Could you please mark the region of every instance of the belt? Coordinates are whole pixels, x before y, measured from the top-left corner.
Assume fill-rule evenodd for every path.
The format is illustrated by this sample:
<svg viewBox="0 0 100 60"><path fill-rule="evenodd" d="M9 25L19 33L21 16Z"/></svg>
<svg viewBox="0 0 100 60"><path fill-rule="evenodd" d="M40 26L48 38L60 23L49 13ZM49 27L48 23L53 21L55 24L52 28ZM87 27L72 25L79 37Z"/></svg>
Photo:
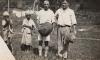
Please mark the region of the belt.
<svg viewBox="0 0 100 60"><path fill-rule="evenodd" d="M66 25L62 26L64 25L57 25L60 27L72 27L68 25Z"/></svg>
<svg viewBox="0 0 100 60"><path fill-rule="evenodd" d="M26 34L30 34L32 33L28 33Z"/></svg>

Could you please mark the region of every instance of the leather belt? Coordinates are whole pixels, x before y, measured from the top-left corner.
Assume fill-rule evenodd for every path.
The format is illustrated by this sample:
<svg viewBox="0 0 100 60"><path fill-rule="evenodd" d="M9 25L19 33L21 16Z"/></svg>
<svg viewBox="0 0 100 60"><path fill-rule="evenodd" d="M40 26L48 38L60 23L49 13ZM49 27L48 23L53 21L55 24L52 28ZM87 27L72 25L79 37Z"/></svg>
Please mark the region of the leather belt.
<svg viewBox="0 0 100 60"><path fill-rule="evenodd" d="M32 33L28 33L26 34L30 34Z"/></svg>
<svg viewBox="0 0 100 60"><path fill-rule="evenodd" d="M66 25L62 26L64 25L57 25L60 27L72 27L68 25Z"/></svg>

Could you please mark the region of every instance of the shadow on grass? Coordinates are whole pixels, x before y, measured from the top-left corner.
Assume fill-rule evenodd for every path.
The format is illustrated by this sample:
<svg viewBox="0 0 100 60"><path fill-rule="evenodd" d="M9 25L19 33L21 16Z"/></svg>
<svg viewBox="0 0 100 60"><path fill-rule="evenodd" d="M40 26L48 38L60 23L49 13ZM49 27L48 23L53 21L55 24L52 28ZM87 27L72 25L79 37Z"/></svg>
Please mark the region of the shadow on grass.
<svg viewBox="0 0 100 60"><path fill-rule="evenodd" d="M38 55L39 54L38 49L39 48L32 48L33 53L36 55Z"/></svg>
<svg viewBox="0 0 100 60"><path fill-rule="evenodd" d="M49 53L53 54L54 56L57 52L57 48L56 50L54 47L49 47ZM39 54L38 49L39 48L32 48L33 53L36 55L38 55ZM43 48L43 54L45 50Z"/></svg>

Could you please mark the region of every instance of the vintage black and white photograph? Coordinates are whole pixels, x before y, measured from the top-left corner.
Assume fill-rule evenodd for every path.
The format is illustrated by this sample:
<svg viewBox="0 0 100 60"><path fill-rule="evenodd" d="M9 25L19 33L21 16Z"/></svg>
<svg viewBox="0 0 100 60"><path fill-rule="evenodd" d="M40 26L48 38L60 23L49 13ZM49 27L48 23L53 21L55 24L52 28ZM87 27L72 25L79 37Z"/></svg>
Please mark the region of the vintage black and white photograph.
<svg viewBox="0 0 100 60"><path fill-rule="evenodd" d="M0 0L0 60L100 60L100 1L98 0Z"/></svg>

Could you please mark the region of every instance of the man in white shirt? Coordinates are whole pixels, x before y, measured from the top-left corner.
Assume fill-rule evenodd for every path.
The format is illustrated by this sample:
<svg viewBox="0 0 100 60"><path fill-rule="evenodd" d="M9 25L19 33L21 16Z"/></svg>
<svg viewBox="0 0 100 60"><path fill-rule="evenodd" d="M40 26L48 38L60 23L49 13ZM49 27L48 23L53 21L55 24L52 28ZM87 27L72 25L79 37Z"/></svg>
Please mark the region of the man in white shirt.
<svg viewBox="0 0 100 60"><path fill-rule="evenodd" d="M44 8L43 9L39 11L37 15L38 15L38 18L39 24L42 24L47 22L51 24L54 22L54 15L53 11L49 9L49 1L47 0L45 1L44 2ZM43 47L42 46L44 41L45 48L45 52L44 56L47 57L48 49L49 49L48 45L50 40L50 34L46 36L42 36L40 33L38 37L39 43L39 48L38 46L39 50L39 56L42 56L42 49ZM49 28L48 27L48 29L49 29ZM44 31L44 33L45 33L45 32Z"/></svg>
<svg viewBox="0 0 100 60"><path fill-rule="evenodd" d="M67 58L67 54L68 48L70 42L74 42L72 40L73 38L71 34L73 29L73 31L76 35L76 32L75 27L77 23L76 20L75 15L73 10L69 8L69 3L65 0L62 2L62 7L56 11L55 16L57 18L56 22L58 26L58 54L61 58L62 57L66 59ZM72 27L73 27L73 28L72 29Z"/></svg>
<svg viewBox="0 0 100 60"><path fill-rule="evenodd" d="M31 50L30 49L32 46L32 31L35 27L36 29L36 26L34 22L31 18L31 12L30 11L26 11L25 16L26 14L26 17L23 21L22 27L23 25L22 31L23 35L22 33L22 41L21 42L22 46L25 46L26 49L23 49L27 52ZM23 48L24 47L22 47L22 48Z"/></svg>
<svg viewBox="0 0 100 60"><path fill-rule="evenodd" d="M2 26L3 28L3 38L5 42L10 50L11 52L12 50L12 43L11 42L13 30L13 25L12 21L9 17L9 12L7 11L6 10L3 14Z"/></svg>

